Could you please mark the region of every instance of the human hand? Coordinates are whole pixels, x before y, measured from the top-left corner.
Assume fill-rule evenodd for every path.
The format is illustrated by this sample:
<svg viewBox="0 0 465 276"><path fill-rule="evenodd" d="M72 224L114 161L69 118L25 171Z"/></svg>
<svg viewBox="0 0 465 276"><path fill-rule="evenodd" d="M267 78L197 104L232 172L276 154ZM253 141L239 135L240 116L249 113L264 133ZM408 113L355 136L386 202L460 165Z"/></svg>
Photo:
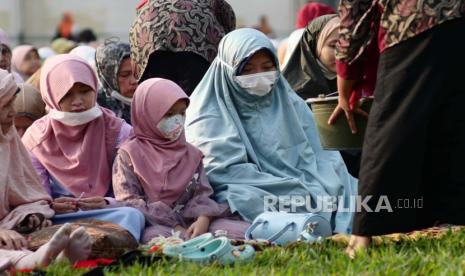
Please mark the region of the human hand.
<svg viewBox="0 0 465 276"><path fill-rule="evenodd" d="M78 211L77 203L77 199L69 197L61 197L53 200L52 207L56 213L61 214L66 213L70 213Z"/></svg>
<svg viewBox="0 0 465 276"><path fill-rule="evenodd" d="M24 248L27 248L28 244L25 238L20 234L15 231L11 230L1 230L0 228L0 248L3 249L16 250L20 250Z"/></svg>
<svg viewBox="0 0 465 276"><path fill-rule="evenodd" d="M82 198L78 200L77 201L77 207L83 210L89 210L100 209L104 208L108 205L107 202L104 197L97 196L95 197Z"/></svg>
<svg viewBox="0 0 465 276"><path fill-rule="evenodd" d="M31 214L27 216L21 224L23 224L28 228L26 229L31 229L38 230L51 226L52 224L51 220L45 219L43 215L41 214Z"/></svg>
<svg viewBox="0 0 465 276"><path fill-rule="evenodd" d="M194 238L194 237L198 236L207 232L210 224L210 220L208 217L204 216L200 216L187 230L186 232L186 236L190 239Z"/></svg>
<svg viewBox="0 0 465 276"><path fill-rule="evenodd" d="M337 83L338 81L338 89L339 95L338 100L338 104L328 120L328 124L334 124L334 123L340 115L342 113L344 113L351 131L354 134L358 132L354 117L354 114L358 114L368 118L368 113L366 112L358 106L352 109L349 102L352 91L356 81L352 80L347 80L343 79L338 76Z"/></svg>

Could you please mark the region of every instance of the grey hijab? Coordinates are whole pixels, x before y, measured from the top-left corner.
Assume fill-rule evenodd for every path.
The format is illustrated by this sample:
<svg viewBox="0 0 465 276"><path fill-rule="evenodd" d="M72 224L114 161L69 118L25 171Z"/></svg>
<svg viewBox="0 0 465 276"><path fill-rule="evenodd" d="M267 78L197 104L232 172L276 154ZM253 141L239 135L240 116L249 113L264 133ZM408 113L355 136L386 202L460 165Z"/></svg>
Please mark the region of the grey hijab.
<svg viewBox="0 0 465 276"><path fill-rule="evenodd" d="M112 38L113 39L108 39L101 45L97 48L96 53L96 63L98 75L99 79L102 84L103 90L109 98L114 91L119 93L120 91L118 83L118 73L120 65L124 58L130 57L130 46L128 43L124 43Z"/></svg>

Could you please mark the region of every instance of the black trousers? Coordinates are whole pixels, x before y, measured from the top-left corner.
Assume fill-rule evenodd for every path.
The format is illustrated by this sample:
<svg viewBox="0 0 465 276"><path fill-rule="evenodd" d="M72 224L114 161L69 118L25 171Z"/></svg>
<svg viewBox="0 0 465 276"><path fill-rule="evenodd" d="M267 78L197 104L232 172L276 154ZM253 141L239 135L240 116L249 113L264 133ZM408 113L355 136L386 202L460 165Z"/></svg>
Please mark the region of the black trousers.
<svg viewBox="0 0 465 276"><path fill-rule="evenodd" d="M465 18L446 22L386 50L381 54L374 102L370 114L364 143L359 182L359 194L362 200L369 198L368 203L369 208L363 208L355 214L353 229L353 234L368 236L415 230L441 223L465 224L465 34Z"/></svg>

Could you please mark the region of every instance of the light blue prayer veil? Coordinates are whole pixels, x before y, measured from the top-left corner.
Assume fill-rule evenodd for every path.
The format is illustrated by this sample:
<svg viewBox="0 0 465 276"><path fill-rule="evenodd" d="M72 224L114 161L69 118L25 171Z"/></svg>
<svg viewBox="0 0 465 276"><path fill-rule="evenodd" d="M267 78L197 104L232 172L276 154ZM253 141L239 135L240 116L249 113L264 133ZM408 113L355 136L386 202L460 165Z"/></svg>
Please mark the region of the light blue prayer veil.
<svg viewBox="0 0 465 276"><path fill-rule="evenodd" d="M186 133L188 141L198 147L205 154L204 163L208 177L215 192L216 201L229 203L232 212L237 212L246 220L251 221L264 211L265 196L311 196L313 201L319 196L331 196L342 197L343 206L346 210L320 213L331 221L334 232L351 233L353 212L347 209L351 203L349 197L357 194L357 180L349 174L338 151L326 151L322 149L312 113L304 101L300 99L280 73L271 93L262 97L250 95L235 82L233 78L241 62L261 49L269 49L278 65L274 47L266 36L253 29L244 28L229 33L220 42L218 55L190 98L191 103L187 111ZM296 212L306 212L307 208L301 206Z"/></svg>

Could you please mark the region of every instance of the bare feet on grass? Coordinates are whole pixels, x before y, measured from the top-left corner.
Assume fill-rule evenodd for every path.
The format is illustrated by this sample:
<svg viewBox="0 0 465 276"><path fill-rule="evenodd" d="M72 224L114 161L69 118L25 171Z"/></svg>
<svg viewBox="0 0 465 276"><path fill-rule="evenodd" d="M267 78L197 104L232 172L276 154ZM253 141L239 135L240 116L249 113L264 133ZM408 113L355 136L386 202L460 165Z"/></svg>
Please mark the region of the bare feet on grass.
<svg viewBox="0 0 465 276"><path fill-rule="evenodd" d="M366 252L368 248L368 247L371 243L371 237L367 236L363 236L351 235L348 246L347 245L346 251L345 251L348 256L353 259L356 255L359 252Z"/></svg>

